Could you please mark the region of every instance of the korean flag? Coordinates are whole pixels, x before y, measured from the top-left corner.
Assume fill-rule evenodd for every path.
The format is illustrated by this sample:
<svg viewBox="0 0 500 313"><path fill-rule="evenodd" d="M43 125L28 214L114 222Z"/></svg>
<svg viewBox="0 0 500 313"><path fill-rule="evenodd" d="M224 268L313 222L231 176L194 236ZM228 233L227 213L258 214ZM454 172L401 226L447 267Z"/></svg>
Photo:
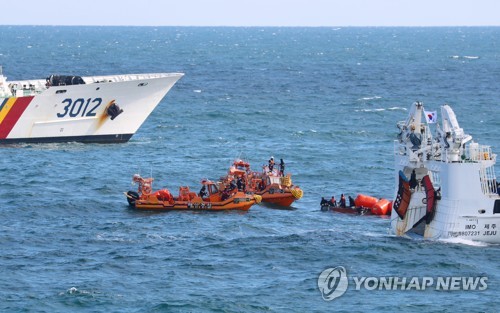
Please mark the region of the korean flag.
<svg viewBox="0 0 500 313"><path fill-rule="evenodd" d="M432 123L436 123L437 121L437 111L424 111L424 113L426 120L428 124Z"/></svg>

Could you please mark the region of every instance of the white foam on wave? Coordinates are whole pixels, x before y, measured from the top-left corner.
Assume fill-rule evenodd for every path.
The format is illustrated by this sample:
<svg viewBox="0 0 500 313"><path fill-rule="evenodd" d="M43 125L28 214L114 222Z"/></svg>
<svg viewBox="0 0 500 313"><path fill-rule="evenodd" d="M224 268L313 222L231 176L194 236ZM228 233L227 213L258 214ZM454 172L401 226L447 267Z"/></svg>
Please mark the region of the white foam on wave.
<svg viewBox="0 0 500 313"><path fill-rule="evenodd" d="M66 294L70 294L70 295L74 294L79 295L88 295L92 294L92 292L85 290L80 290L75 287L71 287L64 292L60 292L59 295L61 296Z"/></svg>
<svg viewBox="0 0 500 313"><path fill-rule="evenodd" d="M466 246L484 247L489 246L489 244L484 242L475 241L467 239L459 238L447 238L443 239L438 239L438 241L448 243L459 244L468 245Z"/></svg>
<svg viewBox="0 0 500 313"><path fill-rule="evenodd" d="M201 93L203 91L198 89L197 90L193 90L193 92L197 93Z"/></svg>
<svg viewBox="0 0 500 313"><path fill-rule="evenodd" d="M379 96L374 96L370 97L364 97L357 100L361 100L366 101L369 100L373 100L380 99L383 97Z"/></svg>
<svg viewBox="0 0 500 313"><path fill-rule="evenodd" d="M389 235L386 233L377 233L371 232L367 232L363 234L364 236L369 237L381 238L382 237L386 237Z"/></svg>
<svg viewBox="0 0 500 313"><path fill-rule="evenodd" d="M375 109L366 109L356 110L356 112L378 112L387 110L383 108L382 108L379 108Z"/></svg>
<svg viewBox="0 0 500 313"><path fill-rule="evenodd" d="M392 107L386 109L388 110L400 110L407 111L407 108L399 107L395 106L397 107Z"/></svg>
<svg viewBox="0 0 500 313"><path fill-rule="evenodd" d="M473 60L481 58L478 56L466 56L468 55L464 56L454 55L452 56L450 56L450 58L455 59L469 59Z"/></svg>

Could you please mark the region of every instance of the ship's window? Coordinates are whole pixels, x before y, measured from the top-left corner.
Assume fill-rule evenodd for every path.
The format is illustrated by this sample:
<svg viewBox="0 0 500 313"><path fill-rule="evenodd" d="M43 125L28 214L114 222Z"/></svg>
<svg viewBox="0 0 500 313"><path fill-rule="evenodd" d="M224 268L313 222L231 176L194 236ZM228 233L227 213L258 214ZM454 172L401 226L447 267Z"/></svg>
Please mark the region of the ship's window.
<svg viewBox="0 0 500 313"><path fill-rule="evenodd" d="M144 83L139 83L138 86L140 87L145 86L149 83L145 82L146 83L142 82Z"/></svg>
<svg viewBox="0 0 500 313"><path fill-rule="evenodd" d="M495 202L494 209L493 213L496 214L500 213L500 200L496 200Z"/></svg>
<svg viewBox="0 0 500 313"><path fill-rule="evenodd" d="M66 93L67 90L58 90L57 89L56 94L59 94Z"/></svg>
<svg viewBox="0 0 500 313"><path fill-rule="evenodd" d="M101 87L97 87L96 90L99 90L100 88Z"/></svg>

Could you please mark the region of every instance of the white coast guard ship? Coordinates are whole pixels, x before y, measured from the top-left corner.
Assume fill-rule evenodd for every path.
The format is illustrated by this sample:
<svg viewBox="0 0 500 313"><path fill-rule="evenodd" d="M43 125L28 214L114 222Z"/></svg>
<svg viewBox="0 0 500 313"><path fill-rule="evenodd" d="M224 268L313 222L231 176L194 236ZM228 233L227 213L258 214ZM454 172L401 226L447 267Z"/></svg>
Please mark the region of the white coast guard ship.
<svg viewBox="0 0 500 313"><path fill-rule="evenodd" d="M104 143L125 142L129 140L176 82L184 75L180 73L133 74L125 75L99 76L82 77L78 76L58 76L52 75L44 79L16 81L7 81L0 66L0 144L23 142L28 143L59 142L85 142Z"/></svg>
<svg viewBox="0 0 500 313"><path fill-rule="evenodd" d="M497 155L492 153L490 146L477 144L460 128L453 110L447 104L441 107L442 125L436 124L436 136L431 136L430 124L435 122L436 112L425 112L422 103L418 102L411 107L408 118L397 125L400 130L395 146L396 194L391 217L391 229L397 236L416 235L431 239L450 238L458 238L491 243L500 243L500 197L494 167ZM425 119L421 120L424 113Z"/></svg>

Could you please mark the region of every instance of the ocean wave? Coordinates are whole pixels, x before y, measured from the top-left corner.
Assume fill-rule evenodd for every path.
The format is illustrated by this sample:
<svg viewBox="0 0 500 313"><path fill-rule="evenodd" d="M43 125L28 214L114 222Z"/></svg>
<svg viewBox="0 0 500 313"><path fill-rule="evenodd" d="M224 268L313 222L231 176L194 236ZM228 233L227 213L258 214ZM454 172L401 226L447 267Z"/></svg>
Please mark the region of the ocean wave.
<svg viewBox="0 0 500 313"><path fill-rule="evenodd" d="M66 290L67 291L61 292L59 294L60 296L67 295L79 295L88 296L92 296L99 293L93 291L85 290L83 289L79 289L75 287L72 287Z"/></svg>
<svg viewBox="0 0 500 313"><path fill-rule="evenodd" d="M364 101L373 100L380 99L383 97L379 96L373 96L371 97L364 97L357 100L360 101Z"/></svg>
<svg viewBox="0 0 500 313"><path fill-rule="evenodd" d="M396 110L407 111L407 108L405 107L401 107L395 106L397 107L393 107L387 108L387 110L394 111Z"/></svg>
<svg viewBox="0 0 500 313"><path fill-rule="evenodd" d="M438 239L438 241L446 243L460 244L469 246L480 247L486 247L490 245L490 244L484 242L480 242L467 239L459 238L447 238L443 239Z"/></svg>
<svg viewBox="0 0 500 313"><path fill-rule="evenodd" d="M450 56L450 58L455 59L468 59L473 60L481 58L478 56L472 56L464 55L466 56L452 55L454 56Z"/></svg>
<svg viewBox="0 0 500 313"><path fill-rule="evenodd" d="M375 109L365 109L355 110L355 112L381 112L387 110L384 108L377 108Z"/></svg>

